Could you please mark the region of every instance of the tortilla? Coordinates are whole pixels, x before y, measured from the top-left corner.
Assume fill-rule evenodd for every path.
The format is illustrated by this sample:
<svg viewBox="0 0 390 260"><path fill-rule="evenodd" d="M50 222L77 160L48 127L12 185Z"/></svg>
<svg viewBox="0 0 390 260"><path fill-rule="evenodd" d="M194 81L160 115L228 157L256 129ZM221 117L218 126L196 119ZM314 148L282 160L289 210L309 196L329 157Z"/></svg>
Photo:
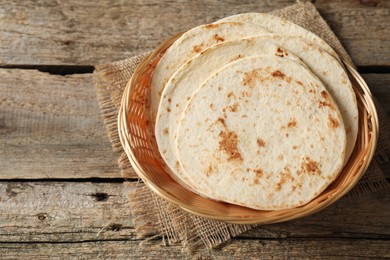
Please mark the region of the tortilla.
<svg viewBox="0 0 390 260"><path fill-rule="evenodd" d="M256 25L250 23L230 22L223 22L216 24L208 24L199 26L192 29L183 34L165 53L155 68L151 85L151 107L150 109L152 125L154 125L160 98L165 85L176 70L180 68L184 64L198 54L209 47L222 42L243 38L255 35L260 35L268 33L267 31Z"/></svg>
<svg viewBox="0 0 390 260"><path fill-rule="evenodd" d="M201 25L190 30L185 33L169 48L160 61L154 71L151 88L151 106L150 110L152 125L154 125L161 94L167 82L176 70L185 63L202 51L218 43L253 36L266 34L270 32L288 36L298 36L316 45L330 54L339 61L338 55L326 42L316 35L305 29L284 19L269 14L257 13L247 13L245 14L233 15L217 21L212 24Z"/></svg>
<svg viewBox="0 0 390 260"><path fill-rule="evenodd" d="M183 66L175 73L167 84L162 96L156 121L156 125L155 134L161 156L170 169L174 169L177 157L174 145L176 137L178 124L189 99L196 91L203 82L223 66L235 60L254 55L266 54L280 56L297 61L301 59L324 84L326 88L335 100L341 112L347 133L347 143L345 164L353 150L357 135L358 129L358 115L356 99L347 75L340 64L327 53L298 37L286 37L274 35L265 35L232 41L219 44L212 47L203 52L198 56ZM291 53L299 53L298 58ZM182 176L180 174L171 173L176 176ZM279 44L284 47L279 47Z"/></svg>
<svg viewBox="0 0 390 260"><path fill-rule="evenodd" d="M214 23L216 24L228 22L235 22L250 23L259 26L272 33L285 36L296 36L301 37L306 40L316 45L330 54L341 63L339 58L337 54L329 44L315 34L289 21L279 17L270 14L264 13L244 13L226 17L215 22Z"/></svg>
<svg viewBox="0 0 390 260"><path fill-rule="evenodd" d="M163 92L156 120L155 136L161 156L168 167L167 172L178 182L194 191L196 191L179 177L183 175L177 173L178 169L174 170L177 159L175 148L175 140L178 126L183 112L190 98L207 78L208 78L216 72L222 67L231 62L238 59L253 55L279 55L283 53L287 59L291 59L301 63L300 59L283 49L272 43L262 36L227 42L212 47L203 52L198 56L181 67L171 78Z"/></svg>
<svg viewBox="0 0 390 260"><path fill-rule="evenodd" d="M335 179L342 168L346 144L346 134L342 118L334 101L320 80L305 67L296 62L275 56L253 56L235 61L224 67L208 79L192 97L184 112L179 125L176 140L176 149L178 157L176 168L181 168L182 178L204 196L260 210L274 210L290 208L304 205L320 193Z"/></svg>

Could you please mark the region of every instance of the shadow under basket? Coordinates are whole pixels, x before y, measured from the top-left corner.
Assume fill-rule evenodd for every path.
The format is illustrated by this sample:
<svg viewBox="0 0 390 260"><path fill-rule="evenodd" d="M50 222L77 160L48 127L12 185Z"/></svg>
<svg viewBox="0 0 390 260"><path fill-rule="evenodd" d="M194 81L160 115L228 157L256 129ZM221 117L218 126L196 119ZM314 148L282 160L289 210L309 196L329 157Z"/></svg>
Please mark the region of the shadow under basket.
<svg viewBox="0 0 390 260"><path fill-rule="evenodd" d="M123 147L134 170L147 186L160 197L176 205L186 211L199 216L231 223L244 224L266 224L286 221L306 216L323 209L338 200L355 186L364 173L373 157L377 143L378 133L378 119L371 93L366 83L356 70L351 62L345 57L340 57L351 80L356 95L359 113L359 129L355 148L349 160L334 182L329 185L322 193L305 205L289 209L268 211L252 209L203 197L191 191L172 179L166 170L155 144L156 142L150 128L148 99L150 94L151 78L155 67L166 50L180 35L177 35L164 43L142 61L129 81L124 92L118 118L118 132Z"/></svg>

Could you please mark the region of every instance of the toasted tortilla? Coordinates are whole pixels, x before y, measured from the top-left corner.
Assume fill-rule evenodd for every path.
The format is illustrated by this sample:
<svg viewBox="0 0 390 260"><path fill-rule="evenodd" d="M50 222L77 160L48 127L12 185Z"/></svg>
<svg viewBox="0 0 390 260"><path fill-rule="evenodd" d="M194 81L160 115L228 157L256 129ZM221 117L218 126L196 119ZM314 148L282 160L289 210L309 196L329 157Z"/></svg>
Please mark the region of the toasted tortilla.
<svg viewBox="0 0 390 260"><path fill-rule="evenodd" d="M264 13L244 13L226 17L215 22L215 24L229 22L235 22L250 23L259 26L272 33L285 36L296 36L301 37L306 40L316 45L330 54L336 59L340 62L339 58L337 54L330 45L321 38L315 34L287 20L270 14Z"/></svg>
<svg viewBox="0 0 390 260"><path fill-rule="evenodd" d="M301 62L299 58L269 41L269 39L262 36L258 36L234 41L231 41L216 45L204 51L198 56L181 67L171 78L163 92L156 120L155 135L159 151L165 163L168 167L167 171L178 182L196 192L193 188L180 178L183 175L176 173L179 169L175 169L177 158L175 147L175 140L179 123L184 110L191 97L202 84L208 78L216 72L222 67L235 60L254 55L278 55L282 52L285 58Z"/></svg>
<svg viewBox="0 0 390 260"><path fill-rule="evenodd" d="M208 24L199 26L192 29L183 34L165 53L157 65L154 71L151 86L151 105L150 109L152 125L154 125L161 94L167 82L177 69L204 50L216 44L227 41L244 38L255 35L262 35L268 33L267 31L258 26L251 23L229 22L222 22L217 24Z"/></svg>
<svg viewBox="0 0 390 260"><path fill-rule="evenodd" d="M204 50L214 45L219 43L237 39L266 34L270 32L277 34L288 36L299 36L317 46L332 55L335 59L339 60L338 55L326 42L316 35L301 27L284 19L269 14L259 13L247 13L245 14L233 15L217 21L212 24L201 25L190 30L183 34L167 51L163 56L154 71L151 88L151 106L150 110L152 125L154 125L161 95L165 85L173 74L178 69L185 63L190 60Z"/></svg>
<svg viewBox="0 0 390 260"><path fill-rule="evenodd" d="M157 117L156 124L155 134L160 153L170 169L174 169L177 158L174 142L176 138L178 124L185 108L189 100L205 80L225 65L235 60L254 55L271 55L280 56L297 61L303 61L319 79L321 79L327 89L336 102L341 112L347 133L347 143L345 163L352 152L355 144L358 130L358 115L356 99L347 75L340 64L330 55L317 47L298 37L286 37L275 35L264 35L222 43L214 46L204 51L198 56L183 66L175 73L167 84L162 96ZM179 182L181 174L172 173L176 178ZM299 53L297 57L292 53Z"/></svg>
<svg viewBox="0 0 390 260"><path fill-rule="evenodd" d="M343 120L336 104L320 80L303 65L284 58L272 56L253 56L237 60L228 64L208 79L191 98L182 116L178 129L176 140L176 148L178 159L175 166L182 178L204 196L223 201L261 210L275 210L296 207L306 204L326 188L337 176L343 165L346 143L346 135Z"/></svg>

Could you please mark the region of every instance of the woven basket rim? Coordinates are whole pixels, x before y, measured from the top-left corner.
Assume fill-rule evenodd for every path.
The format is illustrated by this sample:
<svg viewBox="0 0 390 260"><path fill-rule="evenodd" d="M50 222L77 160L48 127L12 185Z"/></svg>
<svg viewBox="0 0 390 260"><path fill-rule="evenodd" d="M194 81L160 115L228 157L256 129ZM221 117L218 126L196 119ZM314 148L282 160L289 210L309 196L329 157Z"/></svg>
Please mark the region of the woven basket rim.
<svg viewBox="0 0 390 260"><path fill-rule="evenodd" d="M118 116L118 131L120 140L123 148L135 172L152 191L160 197L176 205L182 209L192 214L212 219L231 223L242 224L261 224L281 222L309 215L323 209L338 200L354 187L363 175L373 157L377 143L379 128L378 117L370 89L347 56L339 55L353 83L357 100L360 107L359 111L362 115L359 116L359 135L364 142L359 144L360 148L355 147L356 152L352 154L347 164L341 172L348 171L348 175L351 179L344 183L344 188L326 193L327 189L306 205L299 207L285 210L267 211L259 211L259 216L247 215L223 215L212 213L208 210L189 204L184 203L172 190L168 190L161 187L153 181L134 151L130 139L135 136L130 136L128 119L129 109L132 102L131 95L135 88L138 79L147 69L150 74L152 61L163 54L164 52L181 34L181 32L163 43L140 63L128 83L123 94ZM263 212L273 212L265 218ZM224 204L231 204L223 202L217 202ZM339 176L334 182L335 182L341 177ZM200 196L195 193L194 196ZM145 110L140 113L144 114Z"/></svg>

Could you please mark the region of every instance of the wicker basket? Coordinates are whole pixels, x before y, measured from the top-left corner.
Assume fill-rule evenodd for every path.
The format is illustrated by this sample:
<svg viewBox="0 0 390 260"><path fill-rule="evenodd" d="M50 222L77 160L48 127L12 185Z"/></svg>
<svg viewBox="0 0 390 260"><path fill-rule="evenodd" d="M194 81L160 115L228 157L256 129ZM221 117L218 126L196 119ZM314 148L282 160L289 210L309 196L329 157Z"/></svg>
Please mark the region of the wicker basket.
<svg viewBox="0 0 390 260"><path fill-rule="evenodd" d="M165 51L180 35L177 35L164 43L141 62L134 74L128 83L124 92L118 118L118 127L121 143L134 169L138 175L151 190L161 197L187 211L196 215L227 222L242 224L261 224L281 222L309 215L323 209L336 201L354 187L364 173L373 157L377 142L378 132L378 120L376 111L369 88L351 63L345 57L341 58L350 77L356 94L359 113L359 130L355 148L348 162L336 180L321 194L305 205L291 209L268 211L256 210L206 198L192 192L179 184L166 172L157 148L155 139L150 127L148 99L150 95L150 86L153 70Z"/></svg>

